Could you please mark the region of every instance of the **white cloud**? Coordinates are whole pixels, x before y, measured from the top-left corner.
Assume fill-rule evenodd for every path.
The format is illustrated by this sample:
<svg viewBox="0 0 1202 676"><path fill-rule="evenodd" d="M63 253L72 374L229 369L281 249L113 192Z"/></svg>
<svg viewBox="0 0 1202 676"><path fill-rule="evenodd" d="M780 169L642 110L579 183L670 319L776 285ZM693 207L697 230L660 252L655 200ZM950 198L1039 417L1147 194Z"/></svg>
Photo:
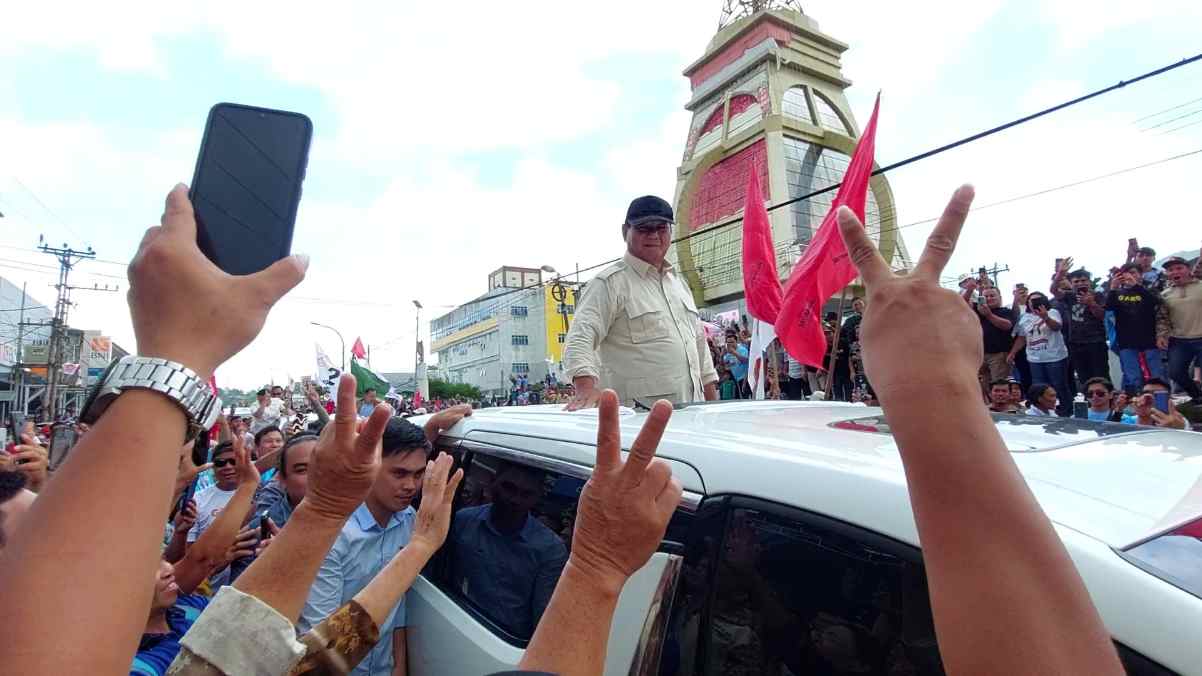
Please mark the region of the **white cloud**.
<svg viewBox="0 0 1202 676"><path fill-rule="evenodd" d="M1066 49L1079 49L1093 42L1105 34L1143 24L1158 22L1165 31L1179 28L1196 33L1198 26L1202 25L1202 5L1194 0L1157 0L1153 2L1133 2L1122 0L1095 0L1085 4L1077 0L1052 0L1036 3L1037 15L1052 25L1057 33L1060 46Z"/></svg>
<svg viewBox="0 0 1202 676"><path fill-rule="evenodd" d="M165 57L174 40L215 38L231 59L320 92L336 114L336 128L320 129L311 160L311 181L325 173L386 178L386 188L358 200L311 190L302 205L293 249L314 256L309 279L273 312L259 339L222 369L223 381L245 386L309 373L316 339L334 356L338 341L310 320L337 325L348 342L363 335L379 368L399 370L413 364L414 297L426 305L425 320L485 291L487 272L501 265L554 266L565 273L621 254L617 225L631 195L672 192L689 117L681 109L641 127L617 128L616 113L644 104L622 78L630 61L673 62L675 87L654 95L683 105L688 81L677 73L702 53L716 27L720 3L691 0L593 5L541 1L524 3L381 3L297 8L294 3L215 2L193 7L148 2L119 8L84 3L68 11L45 3L12 8L0 28L0 59L71 50L95 56L105 68L170 77ZM110 259L127 259L145 227L156 221L164 193L176 179L190 177L199 129L150 134L90 123L85 108L76 122L45 123L0 113L0 210L8 206L5 176L18 175ZM959 103L975 95L968 84L944 80L944 72L992 26L1001 2L874 3L868 20L860 6L817 0L804 6L825 32L852 45L844 57L844 73L857 84L848 92L861 119L877 89L885 91L879 159L896 159L894 148L925 149L946 132ZM1176 226L1179 197L1193 193L1196 158L974 214L949 273L996 261L1015 269L1008 279L1042 287L1053 256L1071 255L1100 273L1134 235L1164 251L1191 246L1192 233ZM891 174L902 223L938 214L955 184L975 181L981 204L1202 146L1202 134L1139 134L1127 109L1089 105ZM1087 47L1099 36L1157 16L1195 17L1193 2L1094 10L1083 20L1061 3L1040 5L1040 17L1057 31L1057 44ZM123 295L80 296L73 323L106 330L132 348ZM1081 73L1061 73L1016 89L1015 111L1040 107L1081 89ZM30 245L39 227L69 237L34 204L24 204L16 216L0 220L0 242ZM0 272L42 288L52 279L48 256L0 248L0 256L25 261ZM482 177L465 156L499 149L521 153L505 180ZM587 135L603 137L607 149L590 163L579 157L569 168L551 160L562 145ZM85 263L77 272L82 282L118 282L92 273L123 276L121 266ZM915 254L930 226L903 231Z"/></svg>

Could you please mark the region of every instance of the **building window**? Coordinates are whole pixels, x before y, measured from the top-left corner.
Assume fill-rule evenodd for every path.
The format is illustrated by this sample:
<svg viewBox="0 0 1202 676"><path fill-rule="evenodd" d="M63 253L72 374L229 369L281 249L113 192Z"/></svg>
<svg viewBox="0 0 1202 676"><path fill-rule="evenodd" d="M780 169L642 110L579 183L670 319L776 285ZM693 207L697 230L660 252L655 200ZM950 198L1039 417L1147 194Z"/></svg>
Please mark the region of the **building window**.
<svg viewBox="0 0 1202 676"><path fill-rule="evenodd" d="M528 308L524 306L511 306L511 316L518 317L524 317L528 316Z"/></svg>
<svg viewBox="0 0 1202 676"><path fill-rule="evenodd" d="M786 136L783 141L786 161L786 176L789 198L794 199L841 182L850 161L848 156L838 151ZM804 249L830 208L836 192L830 191L805 200L793 203L790 207L796 241ZM881 223L880 211L871 187L868 191L865 213L865 224L871 238L879 242ZM778 264L790 264L794 259L782 260L778 259ZM789 252L782 252L777 256L787 256Z"/></svg>
<svg viewBox="0 0 1202 676"><path fill-rule="evenodd" d="M566 334L564 333L560 333L556 336L559 344L564 344L566 340Z"/></svg>
<svg viewBox="0 0 1202 676"><path fill-rule="evenodd" d="M529 337L526 335L511 335L511 344L514 346L525 346L529 344Z"/></svg>
<svg viewBox="0 0 1202 676"><path fill-rule="evenodd" d="M705 122L698 130L698 137L693 149L693 156L698 156L721 141L723 135L724 125L723 127L725 109L724 104L720 102L709 114Z"/></svg>
<svg viewBox="0 0 1202 676"><path fill-rule="evenodd" d="M749 94L740 94L733 97L730 102L729 113L728 137L733 137L736 133L752 126L763 118L763 111L756 96Z"/></svg>
<svg viewBox="0 0 1202 676"><path fill-rule="evenodd" d="M574 314L575 306L570 304L560 303L557 306L556 312L559 314Z"/></svg>
<svg viewBox="0 0 1202 676"><path fill-rule="evenodd" d="M839 114L833 104L822 94L815 90L814 93L814 102L818 115L820 126L838 133L853 137L855 136L848 125Z"/></svg>
<svg viewBox="0 0 1202 676"><path fill-rule="evenodd" d="M798 86L790 88L786 91L782 99L782 109L784 115L809 123L814 124L814 120L806 100L805 91L803 87Z"/></svg>
<svg viewBox="0 0 1202 676"><path fill-rule="evenodd" d="M525 362L513 362L511 371L516 374L524 374L529 373L530 369L529 363Z"/></svg>

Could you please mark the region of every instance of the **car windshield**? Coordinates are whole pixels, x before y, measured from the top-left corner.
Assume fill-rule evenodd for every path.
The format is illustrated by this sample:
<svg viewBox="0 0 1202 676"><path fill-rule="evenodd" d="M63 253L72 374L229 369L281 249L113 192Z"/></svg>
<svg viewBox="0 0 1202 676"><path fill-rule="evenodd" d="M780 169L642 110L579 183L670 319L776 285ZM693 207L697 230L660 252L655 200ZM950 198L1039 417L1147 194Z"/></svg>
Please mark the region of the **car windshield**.
<svg viewBox="0 0 1202 676"><path fill-rule="evenodd" d="M1013 452L1038 451L1096 439L1108 436L1150 431L1148 429L1126 424L1090 421L1074 418L1042 417L1003 414L991 414L1008 449ZM831 428L891 435L890 427L883 414L833 422Z"/></svg>

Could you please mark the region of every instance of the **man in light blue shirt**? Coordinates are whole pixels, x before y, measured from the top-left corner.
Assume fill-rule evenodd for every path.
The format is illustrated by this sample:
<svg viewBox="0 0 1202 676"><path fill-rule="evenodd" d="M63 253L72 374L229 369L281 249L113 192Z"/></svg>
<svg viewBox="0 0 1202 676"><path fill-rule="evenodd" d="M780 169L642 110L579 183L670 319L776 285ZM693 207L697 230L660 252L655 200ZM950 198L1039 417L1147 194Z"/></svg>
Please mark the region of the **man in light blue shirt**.
<svg viewBox="0 0 1202 676"><path fill-rule="evenodd" d="M359 408L358 415L361 419L369 417L374 409L379 403L378 396L376 390L371 387L365 390L362 402Z"/></svg>
<svg viewBox="0 0 1202 676"><path fill-rule="evenodd" d="M416 511L410 506L421 486L430 447L426 432L406 420L394 418L389 421L382 442L382 463L372 488L365 501L348 519L320 568L297 626L298 633L306 632L348 602L372 580L376 575L411 539ZM352 673L356 676L387 676L406 673L406 622L405 603L403 597L380 627L380 641Z"/></svg>

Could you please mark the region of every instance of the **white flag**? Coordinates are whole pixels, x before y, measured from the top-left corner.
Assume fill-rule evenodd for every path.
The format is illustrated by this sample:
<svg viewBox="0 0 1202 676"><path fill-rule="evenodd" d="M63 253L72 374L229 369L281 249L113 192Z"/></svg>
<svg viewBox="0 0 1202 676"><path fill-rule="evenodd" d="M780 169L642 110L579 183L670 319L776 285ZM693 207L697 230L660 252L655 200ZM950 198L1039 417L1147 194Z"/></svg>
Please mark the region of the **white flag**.
<svg viewBox="0 0 1202 676"><path fill-rule="evenodd" d="M754 399L761 400L765 399L765 385L767 378L767 370L768 362L765 354L776 337L774 326L775 325L752 318L752 338L749 359L748 381L754 393Z"/></svg>
<svg viewBox="0 0 1202 676"><path fill-rule="evenodd" d="M316 361L317 367L314 379L319 385L332 391L336 391L342 372L338 367L333 366L329 358L320 346L315 343L316 353Z"/></svg>

